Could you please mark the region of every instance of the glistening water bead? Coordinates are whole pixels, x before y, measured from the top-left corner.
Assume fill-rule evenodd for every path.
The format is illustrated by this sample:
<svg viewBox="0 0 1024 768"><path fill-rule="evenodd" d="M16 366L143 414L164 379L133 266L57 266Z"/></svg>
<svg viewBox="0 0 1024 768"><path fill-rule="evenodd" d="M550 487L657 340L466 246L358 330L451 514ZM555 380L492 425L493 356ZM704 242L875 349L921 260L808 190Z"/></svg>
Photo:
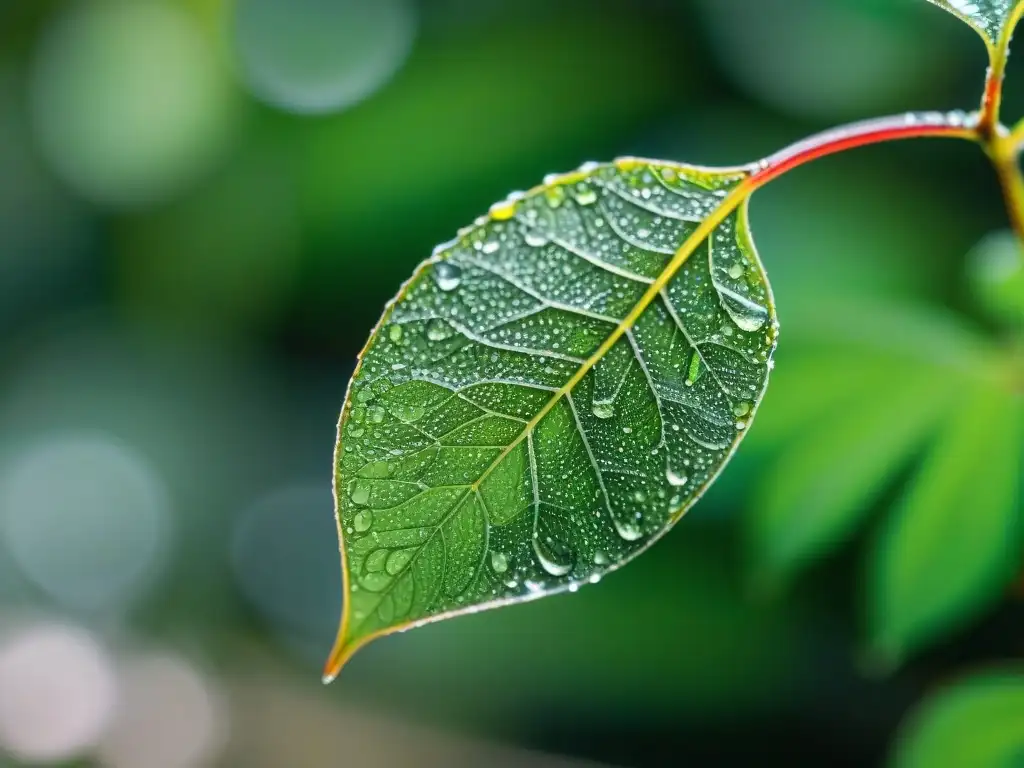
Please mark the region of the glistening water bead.
<svg viewBox="0 0 1024 768"><path fill-rule="evenodd" d="M460 267L447 261L443 261L435 265L433 273L435 280L438 286L442 291L449 292L458 288L462 280L462 271Z"/></svg>

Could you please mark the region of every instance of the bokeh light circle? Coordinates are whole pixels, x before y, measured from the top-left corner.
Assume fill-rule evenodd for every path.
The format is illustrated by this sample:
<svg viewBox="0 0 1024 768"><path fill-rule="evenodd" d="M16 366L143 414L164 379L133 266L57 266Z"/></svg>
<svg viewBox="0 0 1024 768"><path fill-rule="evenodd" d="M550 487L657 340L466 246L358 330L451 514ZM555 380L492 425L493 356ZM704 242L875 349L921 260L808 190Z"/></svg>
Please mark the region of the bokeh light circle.
<svg viewBox="0 0 1024 768"><path fill-rule="evenodd" d="M340 110L361 101L385 84L407 59L414 38L417 22L415 11L407 0L238 0L234 21L234 41L241 75L253 94L270 105L295 113L322 113Z"/></svg>
<svg viewBox="0 0 1024 768"><path fill-rule="evenodd" d="M0 635L0 748L23 760L37 762L55 762L69 760L92 748L100 738L111 718L117 701L116 677L108 655L96 639L78 628L56 624L36 624L22 627L5 637Z"/></svg>
<svg viewBox="0 0 1024 768"><path fill-rule="evenodd" d="M101 433L60 433L19 449L0 470L0 531L15 562L28 579L67 609L86 612L101 612L124 608L146 584L161 561L168 534L168 499L164 483L147 461L130 447Z"/></svg>
<svg viewBox="0 0 1024 768"><path fill-rule="evenodd" d="M897 108L941 74L946 52L942 42L919 30L916 18L906 18L910 4L886 2L877 5L861 0L756 0L701 0L697 4L706 25L712 51L726 74L750 96L788 115L819 120L842 120Z"/></svg>
<svg viewBox="0 0 1024 768"><path fill-rule="evenodd" d="M233 534L231 560L242 592L268 622L276 634L297 651L318 659L329 650L341 605L341 579L333 501L329 483L288 486L272 491L259 498L239 517Z"/></svg>
<svg viewBox="0 0 1024 768"><path fill-rule="evenodd" d="M198 26L184 9L152 0L87 0L58 15L42 35L36 51L31 83L31 105L36 135L41 152L59 176L82 196L103 205L126 206L152 203L172 195L197 178L219 155L230 132L232 98L228 74Z"/></svg>
<svg viewBox="0 0 1024 768"><path fill-rule="evenodd" d="M119 705L113 722L104 735L97 751L104 765L110 768L187 768L215 763L226 742L226 709L220 696L189 661L170 654L141 655L127 660L119 668Z"/></svg>

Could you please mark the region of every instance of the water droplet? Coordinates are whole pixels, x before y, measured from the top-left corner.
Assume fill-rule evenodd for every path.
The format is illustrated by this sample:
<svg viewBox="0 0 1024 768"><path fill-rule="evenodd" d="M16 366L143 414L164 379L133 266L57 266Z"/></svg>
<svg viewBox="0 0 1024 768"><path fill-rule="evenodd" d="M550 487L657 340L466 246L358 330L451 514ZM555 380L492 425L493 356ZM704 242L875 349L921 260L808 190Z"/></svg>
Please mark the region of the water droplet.
<svg viewBox="0 0 1024 768"><path fill-rule="evenodd" d="M613 417L615 412L614 403L610 401L594 401L592 405L592 411L595 417L602 419L609 419Z"/></svg>
<svg viewBox="0 0 1024 768"><path fill-rule="evenodd" d="M593 188L586 184L581 182L575 188L574 196L577 203L582 206L588 206L597 202L598 198L597 192Z"/></svg>
<svg viewBox="0 0 1024 768"><path fill-rule="evenodd" d="M358 438L362 436L365 432L365 428L361 425L354 422L350 422L348 429L348 435L353 438Z"/></svg>
<svg viewBox="0 0 1024 768"><path fill-rule="evenodd" d="M604 552L599 550L594 553L593 561L596 565L601 566L607 565L610 561L608 555Z"/></svg>
<svg viewBox="0 0 1024 768"><path fill-rule="evenodd" d="M573 566L573 553L567 547L556 541L543 542L535 536L532 543L538 560L545 571L554 577L560 577L569 573Z"/></svg>
<svg viewBox="0 0 1024 768"><path fill-rule="evenodd" d="M766 308L755 303L749 299L716 283L719 293L722 305L726 310L735 324L742 330L748 332L756 332L764 326L768 319L768 312Z"/></svg>
<svg viewBox="0 0 1024 768"><path fill-rule="evenodd" d="M670 485L674 487L684 487L689 481L689 477L684 473L678 473L669 467L666 472L666 478Z"/></svg>
<svg viewBox="0 0 1024 768"><path fill-rule="evenodd" d="M453 330L447 322L439 318L433 318L426 324L426 332L427 338L431 341L442 341L453 336Z"/></svg>
<svg viewBox="0 0 1024 768"><path fill-rule="evenodd" d="M378 424L382 423L385 417L385 410L380 406L371 406L367 408L366 415L368 421L374 424Z"/></svg>
<svg viewBox="0 0 1024 768"><path fill-rule="evenodd" d="M742 277L745 271L744 266L740 262L736 262L729 267L728 272L729 277L733 279L738 279Z"/></svg>
<svg viewBox="0 0 1024 768"><path fill-rule="evenodd" d="M488 241L483 244L482 249L482 253L489 255L496 253L500 249L500 244L496 241Z"/></svg>
<svg viewBox="0 0 1024 768"><path fill-rule="evenodd" d="M390 408L391 412L400 420L406 423L411 423L419 420L425 415L426 409L423 405L417 404L400 404Z"/></svg>
<svg viewBox="0 0 1024 768"><path fill-rule="evenodd" d="M642 504L646 502L648 497L645 491L641 490L636 490L633 495L633 500L637 503Z"/></svg>
<svg viewBox="0 0 1024 768"><path fill-rule="evenodd" d="M528 231L524 237L526 244L532 247L541 247L548 244L550 241L546 235L542 233L534 231Z"/></svg>
<svg viewBox="0 0 1024 768"><path fill-rule="evenodd" d="M744 417L750 413L752 408L752 404L746 401L737 403L733 407L733 414L738 418Z"/></svg>
<svg viewBox="0 0 1024 768"><path fill-rule="evenodd" d="M395 576L401 573L411 560L414 554L414 550L407 549L395 551L391 553L387 560L385 568L388 574Z"/></svg>
<svg viewBox="0 0 1024 768"><path fill-rule="evenodd" d="M703 372L703 364L700 354L695 350L691 357L687 377L685 381L685 386L693 386L699 379Z"/></svg>
<svg viewBox="0 0 1024 768"><path fill-rule="evenodd" d="M613 523L617 533L622 539L628 542L636 541L643 537L643 533L637 520L621 521L613 516Z"/></svg>
<svg viewBox="0 0 1024 768"><path fill-rule="evenodd" d="M401 340L403 332L401 325L397 324L392 324L389 328L388 333L389 339L393 342L398 342Z"/></svg>
<svg viewBox="0 0 1024 768"><path fill-rule="evenodd" d="M356 514L353 520L353 526L356 532L366 532L372 526L372 512L365 509Z"/></svg>
<svg viewBox="0 0 1024 768"><path fill-rule="evenodd" d="M359 505L364 505L368 502L370 494L370 489L368 485L358 482L353 483L350 493L350 497L353 503Z"/></svg>
<svg viewBox="0 0 1024 768"><path fill-rule="evenodd" d="M496 551L491 551L491 565L496 574L504 574L508 569L508 558L504 553Z"/></svg>
<svg viewBox="0 0 1024 768"><path fill-rule="evenodd" d="M624 426L622 429L623 433L628 435L632 433L632 428L628 426Z"/></svg>
<svg viewBox="0 0 1024 768"><path fill-rule="evenodd" d="M371 553L365 560L364 567L367 572L378 572L383 571L389 554L387 549L380 549Z"/></svg>
<svg viewBox="0 0 1024 768"><path fill-rule="evenodd" d="M368 573L362 577L360 581L361 585L369 591L375 593L380 592L387 588L392 581L391 577L384 573Z"/></svg>
<svg viewBox="0 0 1024 768"><path fill-rule="evenodd" d="M448 261L442 261L434 266L433 274L435 281L440 289L447 292L454 290L460 285L462 278L462 271L460 267Z"/></svg>
<svg viewBox="0 0 1024 768"><path fill-rule="evenodd" d="M557 208L562 205L566 197L564 188L560 186L553 186L545 191L545 198L550 208Z"/></svg>

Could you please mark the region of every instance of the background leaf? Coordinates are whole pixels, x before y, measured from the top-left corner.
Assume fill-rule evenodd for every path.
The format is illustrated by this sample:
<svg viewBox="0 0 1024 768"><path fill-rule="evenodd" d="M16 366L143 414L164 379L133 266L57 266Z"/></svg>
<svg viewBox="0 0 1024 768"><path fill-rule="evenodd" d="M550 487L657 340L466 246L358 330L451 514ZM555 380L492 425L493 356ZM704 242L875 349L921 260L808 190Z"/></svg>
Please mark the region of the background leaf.
<svg viewBox="0 0 1024 768"><path fill-rule="evenodd" d="M766 385L777 333L770 290L749 234L745 206L724 220L679 269L677 250L713 213L746 172L705 170L649 161L625 160L550 179L544 186L500 205L423 264L382 318L353 377L340 426L336 488L348 593L335 658L338 664L375 636L435 619L576 588L622 565L657 539L710 485L743 437Z"/></svg>
<svg viewBox="0 0 1024 768"><path fill-rule="evenodd" d="M754 494L748 530L754 565L762 577L779 578L843 541L931 432L941 416L955 407L957 391L955 380L940 369L914 366L893 358L878 357L850 361L859 369L851 375L838 366L851 384L846 386L847 397L825 413L817 415L775 465L766 470ZM809 381L821 383L821 374L809 374ZM817 366L828 366L828 362L815 357Z"/></svg>
<svg viewBox="0 0 1024 768"><path fill-rule="evenodd" d="M992 51L996 51L1001 44L1008 43L1013 24L1019 19L1020 8L1024 4L1024 0L928 0L931 2L959 17L978 32Z"/></svg>
<svg viewBox="0 0 1024 768"><path fill-rule="evenodd" d="M943 416L955 410L964 389L991 382L1000 355L984 338L955 317L936 311L890 301L837 299L826 288L798 303L792 313L794 330L786 351L790 355L777 376L750 448L764 468L751 496L746 528L747 545L756 578L778 580L843 542L936 430ZM844 320L856 316L856 324Z"/></svg>
<svg viewBox="0 0 1024 768"><path fill-rule="evenodd" d="M891 764L895 768L1014 768L1024 763L1024 670L1015 667L977 675L938 693L911 715L900 736Z"/></svg>
<svg viewBox="0 0 1024 768"><path fill-rule="evenodd" d="M941 632L969 616L976 616L998 600L1020 561L1021 396L989 386L966 392L949 416L950 420L908 490L905 499L884 524L869 565L869 630L875 649L891 660L932 641Z"/></svg>

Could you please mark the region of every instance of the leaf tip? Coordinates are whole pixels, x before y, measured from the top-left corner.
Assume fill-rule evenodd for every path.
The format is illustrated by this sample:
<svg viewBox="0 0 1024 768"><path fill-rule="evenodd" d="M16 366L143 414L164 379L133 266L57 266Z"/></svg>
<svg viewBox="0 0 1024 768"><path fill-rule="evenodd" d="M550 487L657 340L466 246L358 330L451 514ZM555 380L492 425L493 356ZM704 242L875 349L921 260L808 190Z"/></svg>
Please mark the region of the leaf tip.
<svg viewBox="0 0 1024 768"><path fill-rule="evenodd" d="M328 685L334 681L339 675L341 670L356 650L356 646L348 642L344 632L340 632L330 653L323 671L322 681L324 685Z"/></svg>

